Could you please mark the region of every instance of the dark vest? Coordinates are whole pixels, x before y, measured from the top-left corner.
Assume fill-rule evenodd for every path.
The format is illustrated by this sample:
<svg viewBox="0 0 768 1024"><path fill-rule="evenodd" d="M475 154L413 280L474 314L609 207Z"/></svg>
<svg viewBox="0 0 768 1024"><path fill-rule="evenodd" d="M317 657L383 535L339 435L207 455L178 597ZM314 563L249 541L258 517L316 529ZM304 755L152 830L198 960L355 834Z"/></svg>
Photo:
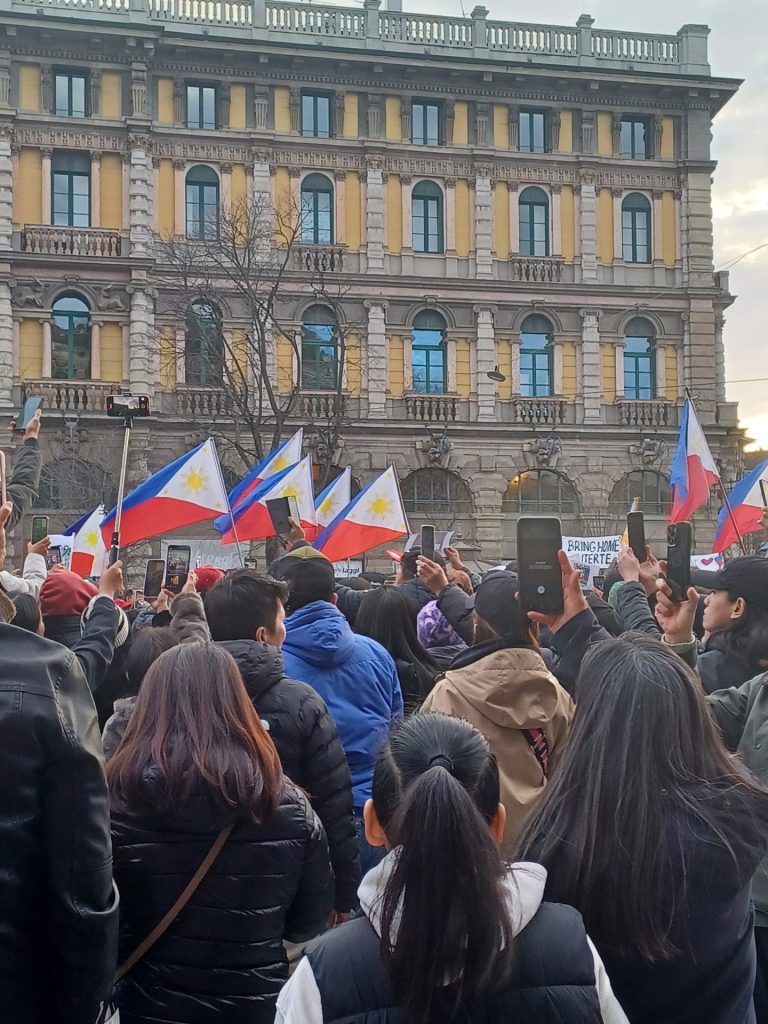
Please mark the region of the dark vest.
<svg viewBox="0 0 768 1024"><path fill-rule="evenodd" d="M581 916L574 908L545 902L518 938L515 949L515 982L489 999L479 1020L461 1012L455 1019L455 1024L507 1024L511 1021L534 1021L538 1024L601 1024L602 1019L596 987L593 956L588 944ZM321 997L324 1024L410 1024L406 1014L396 1006L380 951L380 941L366 917L360 917L326 933L310 944L306 950Z"/></svg>

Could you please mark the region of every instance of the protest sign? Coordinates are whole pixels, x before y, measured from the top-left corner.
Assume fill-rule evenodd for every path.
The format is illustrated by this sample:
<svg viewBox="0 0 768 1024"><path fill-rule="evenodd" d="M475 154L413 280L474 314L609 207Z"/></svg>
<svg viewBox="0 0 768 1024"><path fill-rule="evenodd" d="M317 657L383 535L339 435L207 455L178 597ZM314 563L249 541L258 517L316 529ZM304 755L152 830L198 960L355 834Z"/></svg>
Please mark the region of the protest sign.
<svg viewBox="0 0 768 1024"><path fill-rule="evenodd" d="M597 537L563 537L563 549L567 555L573 567L581 570L585 581L590 582L594 576L609 566L614 559L619 555L621 548L621 539L620 535Z"/></svg>

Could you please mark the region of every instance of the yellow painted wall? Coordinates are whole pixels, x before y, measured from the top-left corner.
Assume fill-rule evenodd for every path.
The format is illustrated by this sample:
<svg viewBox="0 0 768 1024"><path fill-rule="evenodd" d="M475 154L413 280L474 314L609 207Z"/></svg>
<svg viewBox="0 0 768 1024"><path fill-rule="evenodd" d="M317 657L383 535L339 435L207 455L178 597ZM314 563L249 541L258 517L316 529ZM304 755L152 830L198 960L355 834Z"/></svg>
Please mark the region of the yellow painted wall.
<svg viewBox="0 0 768 1024"><path fill-rule="evenodd" d="M174 173L172 159L161 159L159 168L157 205L158 213L158 229L162 238L167 239L173 237L175 230L175 202Z"/></svg>
<svg viewBox="0 0 768 1024"><path fill-rule="evenodd" d="M229 128L237 130L246 129L246 87L242 84L233 84L230 90L230 119Z"/></svg>
<svg viewBox="0 0 768 1024"><path fill-rule="evenodd" d="M345 93L344 100L343 136L347 138L356 138L359 133L359 97L357 93Z"/></svg>
<svg viewBox="0 0 768 1024"><path fill-rule="evenodd" d="M461 101L454 104L454 124L453 143L456 145L468 145L468 103Z"/></svg>
<svg viewBox="0 0 768 1024"><path fill-rule="evenodd" d="M40 69L38 65L21 64L19 71L19 106L21 110L39 112L41 103L40 92Z"/></svg>
<svg viewBox="0 0 768 1024"><path fill-rule="evenodd" d="M496 355L500 372L506 377L506 381L497 383L497 393L502 400L510 400L512 393L512 342L508 339L497 339Z"/></svg>
<svg viewBox="0 0 768 1024"><path fill-rule="evenodd" d="M467 181L460 179L456 181L455 192L456 224L455 223L456 252L457 256L467 258L470 252L470 196L469 185Z"/></svg>
<svg viewBox="0 0 768 1024"><path fill-rule="evenodd" d="M675 156L674 133L674 119L671 117L662 117L662 132L660 152L659 156L663 160L673 160Z"/></svg>
<svg viewBox="0 0 768 1024"><path fill-rule="evenodd" d="M598 113L597 118L597 132L598 154L605 156L611 156L613 152L612 137L612 115L609 113Z"/></svg>
<svg viewBox="0 0 768 1024"><path fill-rule="evenodd" d="M603 397L606 402L613 402L616 397L616 349L614 345L604 343L601 348L602 387ZM585 381L585 388L593 387L595 382Z"/></svg>
<svg viewBox="0 0 768 1024"><path fill-rule="evenodd" d="M242 389L247 379L249 361L248 358L248 340L246 332L241 330L231 332L231 344L232 372L234 384L237 390Z"/></svg>
<svg viewBox="0 0 768 1024"><path fill-rule="evenodd" d="M666 359L666 395L667 399L673 401L678 399L678 353L677 349L670 345L665 347Z"/></svg>
<svg viewBox="0 0 768 1024"><path fill-rule="evenodd" d="M500 259L508 259L510 252L510 233L509 198L508 185L504 182L496 182L494 190L494 253Z"/></svg>
<svg viewBox="0 0 768 1024"><path fill-rule="evenodd" d="M40 224L42 219L42 156L40 150L28 148L22 148L19 155L19 179L13 190L14 207L15 211L14 218L15 222L21 225L28 224Z"/></svg>
<svg viewBox="0 0 768 1024"><path fill-rule="evenodd" d="M233 164L231 175L231 202L233 210L243 207L246 201L247 193L247 185L246 168L240 164Z"/></svg>
<svg viewBox="0 0 768 1024"><path fill-rule="evenodd" d="M401 336L390 336L388 347L388 388L393 399L402 397L404 389L404 342Z"/></svg>
<svg viewBox="0 0 768 1024"><path fill-rule="evenodd" d="M385 103L385 139L393 141L401 141L402 137L401 112L401 101L399 97L393 96L387 96Z"/></svg>
<svg viewBox="0 0 768 1024"><path fill-rule="evenodd" d="M470 344L468 340L462 339L458 339L455 343L456 365L456 391L462 397L469 399L470 395L472 382L471 377L471 363Z"/></svg>
<svg viewBox="0 0 768 1024"><path fill-rule="evenodd" d="M577 357L575 344L567 342L562 346L562 392L563 396L570 400L575 400L577 393Z"/></svg>
<svg viewBox="0 0 768 1024"><path fill-rule="evenodd" d="M610 189L604 188L598 191L597 216L598 259L605 264L611 264L614 258L613 221L613 199Z"/></svg>
<svg viewBox="0 0 768 1024"><path fill-rule="evenodd" d="M288 133L291 129L290 114L290 91L288 87L276 87L274 90L274 115L275 131L284 133Z"/></svg>
<svg viewBox="0 0 768 1024"><path fill-rule="evenodd" d="M123 356L122 329L120 323L103 323L100 330L101 364L101 381L121 382L123 375Z"/></svg>
<svg viewBox="0 0 768 1024"><path fill-rule="evenodd" d="M362 360L360 338L356 333L350 333L346 339L346 381L347 391L352 395L359 395L361 390L362 376L362 369L361 362Z"/></svg>
<svg viewBox="0 0 768 1024"><path fill-rule="evenodd" d="M498 149L509 149L510 140L509 137L509 125L508 120L509 114L507 105L493 105L493 144Z"/></svg>
<svg viewBox="0 0 768 1024"><path fill-rule="evenodd" d="M559 148L558 152L565 153L571 153L573 149L573 118L572 111L568 110L562 110L560 114L561 123L560 127Z"/></svg>
<svg viewBox="0 0 768 1024"><path fill-rule="evenodd" d="M122 76L119 72L103 71L101 78L101 116L107 118L118 118L122 116Z"/></svg>
<svg viewBox="0 0 768 1024"><path fill-rule="evenodd" d="M177 359L175 330L171 327L165 327L160 330L159 363L159 383L162 390L170 391L175 389L177 381Z"/></svg>
<svg viewBox="0 0 768 1024"><path fill-rule="evenodd" d="M563 257L567 262L571 262L575 259L576 245L575 206L573 189L571 185L563 185L561 192L561 244Z"/></svg>
<svg viewBox="0 0 768 1024"><path fill-rule="evenodd" d="M157 119L159 123L166 124L174 124L173 86L173 80L168 78L159 78L157 82Z"/></svg>
<svg viewBox="0 0 768 1024"><path fill-rule="evenodd" d="M290 231L292 218L290 177L287 167L277 167L274 173L274 200L276 219L276 232L275 237L278 244L285 244Z"/></svg>
<svg viewBox="0 0 768 1024"><path fill-rule="evenodd" d="M277 339L277 382L278 392L285 394L291 392L293 388L293 359L294 349L289 339L281 335Z"/></svg>
<svg viewBox="0 0 768 1024"><path fill-rule="evenodd" d="M351 251L356 251L360 249L362 237L361 216L361 188L359 175L355 172L347 172L345 182L345 207L346 240L347 248Z"/></svg>
<svg viewBox="0 0 768 1024"><path fill-rule="evenodd" d="M101 228L121 230L123 226L122 165L121 155L113 153L103 153L101 160Z"/></svg>
<svg viewBox="0 0 768 1024"><path fill-rule="evenodd" d="M391 174L387 177L386 190L386 247L390 253L400 253L402 249L402 226L403 222L402 203L402 188L399 176Z"/></svg>
<svg viewBox="0 0 768 1024"><path fill-rule="evenodd" d="M665 190L662 197L662 255L665 266L674 267L676 262L676 214L674 193Z"/></svg>
<svg viewBox="0 0 768 1024"><path fill-rule="evenodd" d="M43 330L42 325L37 319L23 319L20 324L19 341L20 350L19 355L20 378L23 380L40 378L42 373L42 346Z"/></svg>

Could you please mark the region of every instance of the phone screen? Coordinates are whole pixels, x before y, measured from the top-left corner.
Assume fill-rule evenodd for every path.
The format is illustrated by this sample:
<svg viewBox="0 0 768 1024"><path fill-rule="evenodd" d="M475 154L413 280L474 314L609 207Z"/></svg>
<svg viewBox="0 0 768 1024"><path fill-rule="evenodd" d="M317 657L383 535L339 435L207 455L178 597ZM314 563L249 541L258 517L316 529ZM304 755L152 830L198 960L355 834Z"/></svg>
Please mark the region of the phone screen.
<svg viewBox="0 0 768 1024"><path fill-rule="evenodd" d="M46 516L33 516L31 527L31 540L34 545L48 535L48 528L49 518Z"/></svg>
<svg viewBox="0 0 768 1024"><path fill-rule="evenodd" d="M160 559L150 559L147 563L144 584L144 596L148 598L155 598L159 596L162 588L166 564L164 560Z"/></svg>
<svg viewBox="0 0 768 1024"><path fill-rule="evenodd" d="M187 579L191 562L191 547L182 545L169 545L167 552L167 565L165 583L165 588L175 594L180 593Z"/></svg>
<svg viewBox="0 0 768 1024"><path fill-rule="evenodd" d="M558 560L558 553L562 546L561 524L558 518L523 517L517 521L517 549L520 599L523 608L553 615L563 610L562 573Z"/></svg>
<svg viewBox="0 0 768 1024"><path fill-rule="evenodd" d="M435 553L435 527L431 525L423 525L421 529L421 554L426 558L434 561Z"/></svg>
<svg viewBox="0 0 768 1024"><path fill-rule="evenodd" d="M768 481L764 480L760 480L760 484L763 506L768 510Z"/></svg>
<svg viewBox="0 0 768 1024"><path fill-rule="evenodd" d="M16 423L14 430L17 432L24 432L37 411L41 408L43 401L43 397L33 397L26 400L18 417Z"/></svg>
<svg viewBox="0 0 768 1024"><path fill-rule="evenodd" d="M273 499L267 499L266 506L277 535L281 537L287 537L291 531L290 519L297 523L299 522L299 511L296 496L286 496Z"/></svg>
<svg viewBox="0 0 768 1024"><path fill-rule="evenodd" d="M668 526L667 535L668 544L667 551L667 581L672 591L672 600L679 602L684 601L691 583L691 568L690 564L692 543L692 528L689 521Z"/></svg>
<svg viewBox="0 0 768 1024"><path fill-rule="evenodd" d="M629 545L639 562L643 563L646 559L646 543L644 527L644 517L642 512L638 511L634 511L627 514L627 532Z"/></svg>
<svg viewBox="0 0 768 1024"><path fill-rule="evenodd" d="M53 546L55 547L50 547L45 557L47 570L49 571L56 565L62 564L62 555L60 546Z"/></svg>

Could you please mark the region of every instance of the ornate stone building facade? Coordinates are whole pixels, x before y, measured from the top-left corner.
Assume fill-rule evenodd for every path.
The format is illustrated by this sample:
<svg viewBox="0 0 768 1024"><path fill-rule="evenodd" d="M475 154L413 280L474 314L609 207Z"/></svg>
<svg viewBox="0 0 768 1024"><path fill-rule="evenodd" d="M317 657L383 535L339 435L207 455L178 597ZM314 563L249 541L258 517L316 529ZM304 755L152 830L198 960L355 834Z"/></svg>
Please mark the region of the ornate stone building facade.
<svg viewBox="0 0 768 1024"><path fill-rule="evenodd" d="M134 479L181 453L210 429L235 429L217 380L202 379L181 351L170 369L159 364L157 337L169 332L186 344L158 283L156 239L203 235L221 211L251 196L302 210L300 244L280 292L281 318L299 342L275 337L271 357L278 387L299 392L291 429L319 404L343 401L343 443L337 450L361 485L393 461L415 526L431 521L458 529L463 544L491 563L514 555L514 520L522 512L560 513L567 533L613 533L637 493L661 532L668 495L667 477L685 388L690 390L725 476L734 476L741 453L735 406L725 403L722 313L731 301L727 276L713 271L710 144L712 120L738 86L710 74L705 26L688 25L672 36L598 30L587 15L571 27L499 23L478 6L469 18L444 18L380 10L378 0L351 8L267 0L0 0L0 407L15 408L25 393L47 398L46 504L75 509L116 477L120 436L104 415L104 397L119 385L152 395L159 414L138 434ZM336 351L308 282L318 265L342 290L345 318L359 326L341 390L334 389ZM242 309L226 310L224 331L247 330Z"/></svg>

